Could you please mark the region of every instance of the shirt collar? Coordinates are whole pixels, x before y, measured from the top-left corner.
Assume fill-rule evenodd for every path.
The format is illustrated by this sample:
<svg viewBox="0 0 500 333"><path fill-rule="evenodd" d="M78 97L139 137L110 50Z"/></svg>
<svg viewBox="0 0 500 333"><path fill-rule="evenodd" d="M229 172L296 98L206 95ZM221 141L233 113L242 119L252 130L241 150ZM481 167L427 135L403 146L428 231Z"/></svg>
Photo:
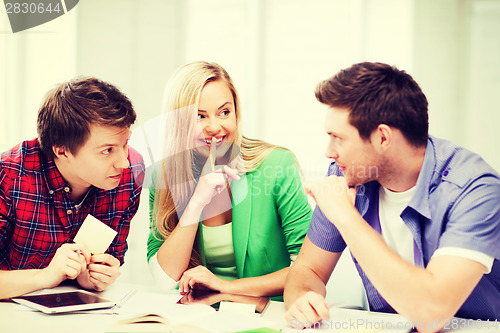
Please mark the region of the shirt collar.
<svg viewBox="0 0 500 333"><path fill-rule="evenodd" d="M53 158L47 157L41 152L40 157L42 168L42 172L46 180L47 185L49 191L57 191L62 189L66 187L70 188L69 184L65 181L57 167Z"/></svg>
<svg viewBox="0 0 500 333"><path fill-rule="evenodd" d="M429 219L431 219L431 212L430 208L429 195L431 188L432 178L435 172L436 166L436 155L434 144L432 138L429 137L426 148L423 163L417 180L415 192L408 206L412 208L420 214Z"/></svg>
<svg viewBox="0 0 500 333"><path fill-rule="evenodd" d="M431 212L430 208L429 195L431 188L432 178L435 172L436 164L435 148L432 138L429 137L427 144L423 163L417 180L415 192L410 201L408 206L412 208L417 212L428 219L431 219ZM372 181L358 188L358 190L355 205L361 215L366 214L369 204L369 198L372 198L379 189L380 184L376 181ZM329 174L335 174L336 166L332 163L330 171L334 171Z"/></svg>

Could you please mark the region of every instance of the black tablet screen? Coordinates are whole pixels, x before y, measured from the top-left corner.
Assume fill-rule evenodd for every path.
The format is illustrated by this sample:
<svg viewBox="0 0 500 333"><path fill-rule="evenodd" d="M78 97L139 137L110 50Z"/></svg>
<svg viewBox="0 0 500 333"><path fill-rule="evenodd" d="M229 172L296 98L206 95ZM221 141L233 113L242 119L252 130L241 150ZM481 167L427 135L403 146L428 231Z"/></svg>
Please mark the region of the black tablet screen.
<svg viewBox="0 0 500 333"><path fill-rule="evenodd" d="M65 306L69 306L95 303L108 302L108 301L94 295L80 292L65 292L63 293L50 294L27 296L21 296L16 298L24 299L50 308L55 308Z"/></svg>

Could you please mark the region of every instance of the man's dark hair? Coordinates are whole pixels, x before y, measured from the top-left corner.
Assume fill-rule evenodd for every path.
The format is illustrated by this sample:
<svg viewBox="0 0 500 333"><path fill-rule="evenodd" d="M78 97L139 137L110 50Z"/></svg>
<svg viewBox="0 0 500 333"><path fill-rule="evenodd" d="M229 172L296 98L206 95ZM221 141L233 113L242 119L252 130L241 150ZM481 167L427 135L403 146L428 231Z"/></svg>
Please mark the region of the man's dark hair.
<svg viewBox="0 0 500 333"><path fill-rule="evenodd" d="M419 86L408 73L386 64L380 63L363 62L355 64L332 77L319 83L315 91L316 98L322 103L334 107L346 108L349 112L349 122L357 129L362 139L367 140L380 123L399 129L408 141L408 142L417 147L425 146L428 138L428 103L426 98Z"/></svg>
<svg viewBox="0 0 500 333"><path fill-rule="evenodd" d="M130 127L135 121L136 115L131 102L119 89L110 84L93 77L81 77L61 84L48 92L38 112L37 131L42 151L49 157L55 157L52 146L67 148L72 154L76 154L81 147L88 139L91 125L108 126L123 128Z"/></svg>

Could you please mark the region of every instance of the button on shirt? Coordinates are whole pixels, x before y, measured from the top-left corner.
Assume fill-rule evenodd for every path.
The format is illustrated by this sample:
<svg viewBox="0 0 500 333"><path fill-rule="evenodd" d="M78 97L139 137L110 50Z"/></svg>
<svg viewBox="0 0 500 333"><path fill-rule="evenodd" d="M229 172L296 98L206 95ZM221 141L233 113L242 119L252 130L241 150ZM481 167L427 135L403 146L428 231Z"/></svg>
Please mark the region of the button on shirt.
<svg viewBox="0 0 500 333"><path fill-rule="evenodd" d="M129 147L129 157L130 167L124 170L119 184L115 189L108 191L92 187L78 211L71 197L71 188L61 175L52 158L48 158L41 152L38 140L34 139L20 144L1 155L0 162L0 270L27 269L39 269L48 266L57 249L64 243L72 241L85 218L90 214L117 231L117 235L106 252L117 258L123 264L127 246L126 239L129 231L130 221L138 209L144 171L144 165L141 155Z"/></svg>
<svg viewBox="0 0 500 333"><path fill-rule="evenodd" d="M460 248L476 251L495 258L490 273L484 275L476 287L457 313L457 317L494 320L500 317L500 176L481 157L448 141L430 137L427 144L424 160L417 182L415 194L401 215L401 217L412 233L414 240L415 264L425 267L438 248ZM332 252L342 252L347 246L338 230L317 206L314 212L308 234L311 241L320 248ZM356 198L356 207L365 220L380 233L378 210L379 183L374 181L366 184L359 189ZM371 310L386 312L395 312L377 291L354 258L353 258L366 290ZM328 170L329 175L342 175L334 161Z"/></svg>

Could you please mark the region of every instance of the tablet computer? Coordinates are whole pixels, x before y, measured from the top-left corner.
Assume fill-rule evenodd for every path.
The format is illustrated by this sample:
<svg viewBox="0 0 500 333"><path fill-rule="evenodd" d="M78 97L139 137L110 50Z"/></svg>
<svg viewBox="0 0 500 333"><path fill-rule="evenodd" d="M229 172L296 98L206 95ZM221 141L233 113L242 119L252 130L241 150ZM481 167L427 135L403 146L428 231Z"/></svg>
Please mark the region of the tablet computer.
<svg viewBox="0 0 500 333"><path fill-rule="evenodd" d="M48 314L52 314L76 311L96 309L109 308L113 307L116 303L100 297L89 292L81 291L72 291L70 292L66 292L45 294L20 296L12 298L12 301L21 304Z"/></svg>

